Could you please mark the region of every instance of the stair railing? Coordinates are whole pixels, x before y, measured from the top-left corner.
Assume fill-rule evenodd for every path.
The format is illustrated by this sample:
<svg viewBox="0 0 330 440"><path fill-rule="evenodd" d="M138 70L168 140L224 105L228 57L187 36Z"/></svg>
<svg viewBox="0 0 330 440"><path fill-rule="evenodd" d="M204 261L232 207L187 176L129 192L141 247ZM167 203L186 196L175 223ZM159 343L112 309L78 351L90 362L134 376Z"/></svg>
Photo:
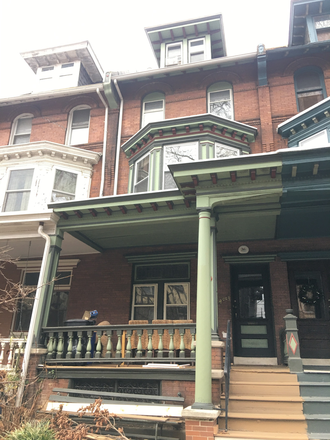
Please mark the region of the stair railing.
<svg viewBox="0 0 330 440"><path fill-rule="evenodd" d="M227 433L228 429L228 416L229 394L230 379L231 361L231 331L230 320L228 320L227 325L226 347L225 354L224 374L225 382L225 430Z"/></svg>

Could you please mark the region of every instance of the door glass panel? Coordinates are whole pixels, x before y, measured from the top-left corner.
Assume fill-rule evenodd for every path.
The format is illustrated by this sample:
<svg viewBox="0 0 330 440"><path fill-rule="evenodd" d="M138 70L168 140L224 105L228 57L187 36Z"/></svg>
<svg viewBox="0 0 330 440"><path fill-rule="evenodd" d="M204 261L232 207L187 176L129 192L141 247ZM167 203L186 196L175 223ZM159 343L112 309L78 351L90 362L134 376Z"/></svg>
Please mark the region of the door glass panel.
<svg viewBox="0 0 330 440"><path fill-rule="evenodd" d="M245 325L241 325L241 334L265 334L266 336L267 332L267 329L265 325Z"/></svg>
<svg viewBox="0 0 330 440"><path fill-rule="evenodd" d="M266 319L265 304L264 289L262 277L262 274L239 274L239 288L238 292L239 300L239 317L242 319Z"/></svg>
<svg viewBox="0 0 330 440"><path fill-rule="evenodd" d="M243 339L242 338L241 343L242 348L261 348L263 349L268 348L268 339Z"/></svg>

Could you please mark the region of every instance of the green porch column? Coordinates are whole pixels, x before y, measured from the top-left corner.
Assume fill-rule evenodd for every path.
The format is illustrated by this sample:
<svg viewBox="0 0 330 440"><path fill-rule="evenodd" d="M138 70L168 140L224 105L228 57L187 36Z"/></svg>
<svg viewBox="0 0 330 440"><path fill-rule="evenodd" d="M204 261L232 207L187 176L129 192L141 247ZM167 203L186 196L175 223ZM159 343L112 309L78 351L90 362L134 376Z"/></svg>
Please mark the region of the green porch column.
<svg viewBox="0 0 330 440"><path fill-rule="evenodd" d="M40 340L41 328L47 325L48 318L52 297L54 285L54 281L53 281L56 276L57 269L61 250L61 247L63 239L63 235L62 231L58 231L56 235L50 236L50 248L47 259L47 264L44 278L43 283L41 296L39 305L38 310L36 324L34 330L34 345L38 344Z"/></svg>
<svg viewBox="0 0 330 440"><path fill-rule="evenodd" d="M211 263L211 214L210 210L200 210L199 215L198 255L197 280L197 305L196 328L196 364L195 387L195 402L192 406L193 409L205 409L203 410L213 409L212 400L211 358Z"/></svg>
<svg viewBox="0 0 330 440"><path fill-rule="evenodd" d="M211 326L212 340L219 341L218 326L218 302L217 279L217 254L216 237L217 231L216 226L216 222L215 218L211 218L211 230L210 257L211 279Z"/></svg>

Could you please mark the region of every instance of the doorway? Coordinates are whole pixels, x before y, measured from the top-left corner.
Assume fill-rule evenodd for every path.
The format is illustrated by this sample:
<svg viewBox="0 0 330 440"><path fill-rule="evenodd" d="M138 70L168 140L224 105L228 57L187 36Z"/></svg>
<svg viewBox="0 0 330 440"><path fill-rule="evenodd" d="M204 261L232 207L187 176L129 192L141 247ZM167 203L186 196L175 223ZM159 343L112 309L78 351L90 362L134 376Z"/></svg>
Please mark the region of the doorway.
<svg viewBox="0 0 330 440"><path fill-rule="evenodd" d="M231 267L232 304L233 324L233 342L234 356L251 358L264 357L271 358L275 356L273 317L272 310L269 271L268 265L236 265Z"/></svg>

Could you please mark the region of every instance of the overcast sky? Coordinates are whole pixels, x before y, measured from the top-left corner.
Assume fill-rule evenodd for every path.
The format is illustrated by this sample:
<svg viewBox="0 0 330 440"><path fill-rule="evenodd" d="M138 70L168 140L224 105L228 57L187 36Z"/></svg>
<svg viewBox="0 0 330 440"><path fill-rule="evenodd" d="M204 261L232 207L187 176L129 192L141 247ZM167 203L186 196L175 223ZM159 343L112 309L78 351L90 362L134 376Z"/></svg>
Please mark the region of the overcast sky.
<svg viewBox="0 0 330 440"><path fill-rule="evenodd" d="M255 52L258 44L263 43L268 48L286 46L288 41L290 0L194 0L69 0L0 0L0 97L17 96L31 91L34 74L19 54L23 52L47 48L84 41L89 41L104 71L138 71L156 68L156 63L143 28L156 25L221 13L223 17L227 51L227 56Z"/></svg>

